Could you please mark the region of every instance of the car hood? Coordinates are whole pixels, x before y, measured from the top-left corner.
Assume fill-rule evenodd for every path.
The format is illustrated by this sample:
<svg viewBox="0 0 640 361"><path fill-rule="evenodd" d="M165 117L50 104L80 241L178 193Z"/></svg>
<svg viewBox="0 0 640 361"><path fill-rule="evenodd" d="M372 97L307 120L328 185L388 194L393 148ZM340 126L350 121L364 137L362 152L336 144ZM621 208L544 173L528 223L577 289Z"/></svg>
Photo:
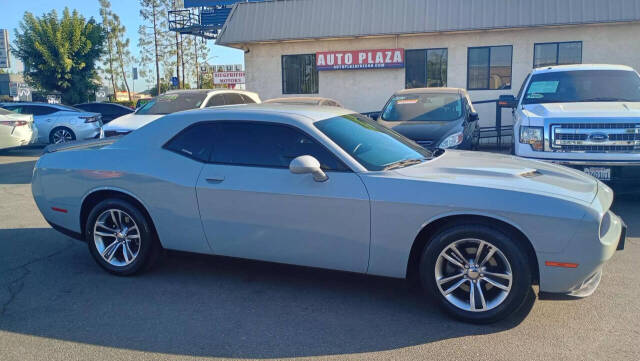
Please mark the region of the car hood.
<svg viewBox="0 0 640 361"><path fill-rule="evenodd" d="M387 121L379 120L379 123L399 133L412 140L424 140L433 141L435 146L436 145L447 136L462 131L462 119L450 121L395 121L391 122Z"/></svg>
<svg viewBox="0 0 640 361"><path fill-rule="evenodd" d="M102 127L106 131L117 131L115 130L131 131L135 130L163 116L164 115L140 115L133 113L131 113L117 118Z"/></svg>
<svg viewBox="0 0 640 361"><path fill-rule="evenodd" d="M588 118L611 117L640 117L640 102L578 102L576 103L553 103L524 105L525 114L530 117L549 118Z"/></svg>
<svg viewBox="0 0 640 361"><path fill-rule="evenodd" d="M520 158L507 155L478 152L447 150L444 154L433 160L418 165L394 170L397 174L409 178L436 181L443 181L480 187L496 188L538 194L560 198L569 198L590 204L595 199L598 189L598 181L582 172L569 168L549 163Z"/></svg>

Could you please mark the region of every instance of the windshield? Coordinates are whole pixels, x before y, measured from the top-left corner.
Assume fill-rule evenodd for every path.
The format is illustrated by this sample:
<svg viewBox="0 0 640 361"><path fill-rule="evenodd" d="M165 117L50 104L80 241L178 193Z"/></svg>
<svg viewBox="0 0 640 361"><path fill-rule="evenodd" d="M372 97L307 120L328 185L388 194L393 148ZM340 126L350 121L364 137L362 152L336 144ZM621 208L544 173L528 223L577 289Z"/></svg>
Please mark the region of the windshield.
<svg viewBox="0 0 640 361"><path fill-rule="evenodd" d="M387 169L392 165L405 161L424 160L432 158L431 152L419 146L415 143L399 134L378 124L366 116L359 114L352 114L323 120L315 123L315 127L323 133L366 168L371 171L377 171ZM406 163L410 165L414 163Z"/></svg>
<svg viewBox="0 0 640 361"><path fill-rule="evenodd" d="M5 115L16 114L12 112L7 110L0 107L0 115Z"/></svg>
<svg viewBox="0 0 640 361"><path fill-rule="evenodd" d="M567 102L594 102L621 101L640 102L640 77L634 71L616 70L585 70L581 71L552 72L533 75L524 96L522 104L533 104Z"/></svg>
<svg viewBox="0 0 640 361"><path fill-rule="evenodd" d="M456 120L462 117L462 103L460 95L453 93L436 94L410 94L399 96L394 96L387 104L382 114L382 119L386 121L451 121Z"/></svg>
<svg viewBox="0 0 640 361"><path fill-rule="evenodd" d="M163 115L181 111L199 108L207 97L207 92L185 92L183 93L176 93L164 94L154 98L136 111L136 114L143 115Z"/></svg>

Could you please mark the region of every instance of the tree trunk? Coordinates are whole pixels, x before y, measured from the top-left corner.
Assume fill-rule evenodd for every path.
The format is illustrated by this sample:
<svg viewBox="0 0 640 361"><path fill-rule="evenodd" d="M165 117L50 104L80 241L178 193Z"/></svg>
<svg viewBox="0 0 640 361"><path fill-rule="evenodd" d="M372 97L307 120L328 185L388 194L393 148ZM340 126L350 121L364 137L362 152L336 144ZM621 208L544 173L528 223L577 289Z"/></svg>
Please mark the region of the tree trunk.
<svg viewBox="0 0 640 361"><path fill-rule="evenodd" d="M157 95L159 96L161 92L160 80L159 65L158 43L157 32L156 15L157 17L156 10L156 6L154 3L152 12L153 16L153 27L154 37L155 57L156 77Z"/></svg>
<svg viewBox="0 0 640 361"><path fill-rule="evenodd" d="M185 88L185 80L186 82L185 73L184 56L183 45L183 41L182 34L180 34L180 58L182 69L182 88Z"/></svg>
<svg viewBox="0 0 640 361"><path fill-rule="evenodd" d="M130 103L132 101L131 92L126 77L126 73L124 67L124 60L122 52L122 49L118 43L116 43L117 50L120 63L121 72L123 77L124 82L128 95L128 99Z"/></svg>
<svg viewBox="0 0 640 361"><path fill-rule="evenodd" d="M199 89L200 89L200 74L198 60L198 53L197 42L197 38L198 37L194 36L194 48L195 60L196 80L196 88Z"/></svg>
<svg viewBox="0 0 640 361"><path fill-rule="evenodd" d="M107 37L108 41L109 55L109 60L110 76L113 89L114 93L114 101L116 96L117 90L116 83L114 75L113 63L112 48L112 43L111 34L108 34Z"/></svg>

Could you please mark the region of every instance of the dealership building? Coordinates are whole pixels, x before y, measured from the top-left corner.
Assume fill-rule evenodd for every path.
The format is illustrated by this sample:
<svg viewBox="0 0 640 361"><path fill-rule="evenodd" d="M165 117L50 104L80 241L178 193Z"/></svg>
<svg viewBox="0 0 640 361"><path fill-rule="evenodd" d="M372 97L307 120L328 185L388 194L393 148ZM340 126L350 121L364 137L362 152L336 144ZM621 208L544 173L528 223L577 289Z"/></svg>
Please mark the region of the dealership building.
<svg viewBox="0 0 640 361"><path fill-rule="evenodd" d="M640 70L640 0L282 0L261 2L240 2L235 5L216 40L216 44L241 49L245 52L246 89L258 92L263 99L291 96L317 96L334 98L353 110L367 112L380 110L395 91L415 87L456 87L468 89L473 102L496 99L503 94L516 94L528 73L534 68L559 64L590 63L625 64ZM477 106L482 121L495 121L495 105L485 104Z"/></svg>

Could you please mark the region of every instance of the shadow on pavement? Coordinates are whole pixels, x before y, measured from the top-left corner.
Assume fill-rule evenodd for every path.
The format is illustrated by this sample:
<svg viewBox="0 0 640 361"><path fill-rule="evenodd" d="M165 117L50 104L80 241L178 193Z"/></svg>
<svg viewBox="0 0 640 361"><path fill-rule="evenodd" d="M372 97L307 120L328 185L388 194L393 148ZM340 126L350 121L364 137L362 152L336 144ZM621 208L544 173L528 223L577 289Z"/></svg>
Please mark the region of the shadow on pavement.
<svg viewBox="0 0 640 361"><path fill-rule="evenodd" d="M33 169L37 160L33 160L31 161L26 161L10 163L0 163L0 184L31 184Z"/></svg>
<svg viewBox="0 0 640 361"><path fill-rule="evenodd" d="M170 254L154 269L138 277L122 278L107 274L93 262L84 244L67 238L48 228L0 230L0 254L11 251L11 262L1 262L0 270L0 302L4 303L4 313L0 315L0 329L4 331L90 344L152 352L184 355L253 358L304 357L382 351L423 344L445 339L504 331L520 324L533 306L534 295L517 315L499 324L484 326L464 324L449 319L434 304L406 286L404 281L298 267L207 256Z"/></svg>
<svg viewBox="0 0 640 361"><path fill-rule="evenodd" d="M44 149L47 145L29 145L31 146L26 146L18 148L6 149L0 149L0 157L4 156L9 157L38 157L42 154Z"/></svg>

